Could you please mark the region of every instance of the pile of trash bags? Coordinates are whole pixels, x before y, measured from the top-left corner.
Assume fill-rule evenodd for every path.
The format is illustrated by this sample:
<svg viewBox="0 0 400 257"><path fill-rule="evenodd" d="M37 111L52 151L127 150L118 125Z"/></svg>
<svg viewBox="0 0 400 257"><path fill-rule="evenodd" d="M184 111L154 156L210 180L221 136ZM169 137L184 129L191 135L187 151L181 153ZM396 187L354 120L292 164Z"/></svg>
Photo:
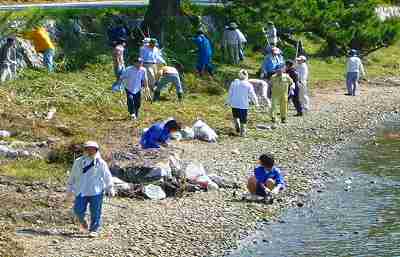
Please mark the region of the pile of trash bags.
<svg viewBox="0 0 400 257"><path fill-rule="evenodd" d="M196 139L211 143L216 143L218 138L218 136L214 130L203 121L201 120L197 120L193 125L190 129L190 127L186 127L172 135L172 138L176 140L192 140Z"/></svg>
<svg viewBox="0 0 400 257"><path fill-rule="evenodd" d="M115 165L111 166L110 169L113 176L115 188L118 196L125 197L143 199L160 200L169 197L178 197L182 196L187 192L210 191L218 190L220 188L239 188L238 183L229 180L215 174L208 174L202 164L196 161L188 162L182 161L176 153L171 153L168 158L149 165L139 166L134 161L123 167Z"/></svg>

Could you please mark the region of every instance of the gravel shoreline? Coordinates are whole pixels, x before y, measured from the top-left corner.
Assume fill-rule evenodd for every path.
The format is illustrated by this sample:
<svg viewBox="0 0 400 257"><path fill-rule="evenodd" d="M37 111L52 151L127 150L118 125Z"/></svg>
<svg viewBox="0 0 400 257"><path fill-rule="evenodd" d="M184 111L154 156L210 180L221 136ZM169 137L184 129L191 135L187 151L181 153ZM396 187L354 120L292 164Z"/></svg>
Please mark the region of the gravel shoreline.
<svg viewBox="0 0 400 257"><path fill-rule="evenodd" d="M325 181L330 177L329 172L320 169L319 165L338 149L339 145L347 142L367 128L374 128L378 123L382 113L400 111L400 86L377 86L372 82L367 86L363 86L361 95L357 97L343 96L344 89L316 90L312 100L313 110L303 118L290 117L288 124L280 125L276 129L256 132L251 130L248 138L229 138L218 144L209 144L198 142L179 143L179 147L185 148L185 159L196 159L203 163L209 173L215 173L238 181L244 186L241 191L225 190L206 193L198 193L178 199L168 199L156 202L121 199L113 199L104 205L104 230L101 238L89 239L71 234L72 225L47 226L38 223L37 227L52 232L45 236L25 236L19 237L27 251L26 256L169 256L222 256L229 249L235 248L239 239L244 237L256 229L258 220L278 220L280 212L286 208L294 206L313 190L323 190ZM264 152L272 152L276 157L278 165L289 173L287 178L288 188L273 205L250 203L239 201L240 194L245 191L245 181L248 173L253 170L257 157Z"/></svg>

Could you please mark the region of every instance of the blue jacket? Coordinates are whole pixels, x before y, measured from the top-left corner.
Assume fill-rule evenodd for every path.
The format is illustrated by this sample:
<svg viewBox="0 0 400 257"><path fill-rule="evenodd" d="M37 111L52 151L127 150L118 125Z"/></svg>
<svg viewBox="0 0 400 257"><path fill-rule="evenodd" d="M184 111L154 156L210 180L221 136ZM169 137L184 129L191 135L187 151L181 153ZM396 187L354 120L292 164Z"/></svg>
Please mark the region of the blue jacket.
<svg viewBox="0 0 400 257"><path fill-rule="evenodd" d="M275 72L279 66L281 67L285 65L284 59L282 55L272 56L273 55L268 55L264 60L262 67L264 73L268 73Z"/></svg>
<svg viewBox="0 0 400 257"><path fill-rule="evenodd" d="M143 149L156 148L160 148L160 144L163 144L167 142L170 138L170 133L168 129L164 127L165 123L157 123L153 125L142 135L140 142L141 145Z"/></svg>
<svg viewBox="0 0 400 257"><path fill-rule="evenodd" d="M273 167L271 171L265 169L264 167L260 166L254 170L254 172L257 183L260 183L265 184L268 179L271 179L275 180L277 186L278 185L285 185L284 179L278 167Z"/></svg>
<svg viewBox="0 0 400 257"><path fill-rule="evenodd" d="M213 52L210 40L204 35L199 35L194 38L194 41L198 48L199 52L199 58L202 59L207 59L207 60L211 58L213 54Z"/></svg>

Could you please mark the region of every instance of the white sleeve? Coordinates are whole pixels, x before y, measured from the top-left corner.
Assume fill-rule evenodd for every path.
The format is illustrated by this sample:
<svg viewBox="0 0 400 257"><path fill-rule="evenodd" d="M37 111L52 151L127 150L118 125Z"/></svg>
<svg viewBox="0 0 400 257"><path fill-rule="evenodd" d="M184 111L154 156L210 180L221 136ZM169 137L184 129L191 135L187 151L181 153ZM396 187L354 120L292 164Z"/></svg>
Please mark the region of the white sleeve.
<svg viewBox="0 0 400 257"><path fill-rule="evenodd" d="M365 72L364 67L360 59L359 64L360 74L363 76L365 76Z"/></svg>
<svg viewBox="0 0 400 257"><path fill-rule="evenodd" d="M255 93L253 85L250 84L249 89L250 97L252 101L255 105L259 105L256 93Z"/></svg>
<svg viewBox="0 0 400 257"><path fill-rule="evenodd" d="M247 40L243 33L241 31L237 29L237 31L236 29L239 38L239 42L242 43L247 43Z"/></svg>
<svg viewBox="0 0 400 257"><path fill-rule="evenodd" d="M79 161L77 160L75 160L73 164L69 178L67 182L67 192L76 193L77 188L76 187L77 179L78 175L81 170L80 168Z"/></svg>
<svg viewBox="0 0 400 257"><path fill-rule="evenodd" d="M107 164L103 161L102 161L103 179L104 179L105 189L108 193L113 187L113 182L111 173Z"/></svg>
<svg viewBox="0 0 400 257"><path fill-rule="evenodd" d="M230 105L232 104L233 90L234 84L236 81L235 79L231 84L229 89L227 102L226 103Z"/></svg>

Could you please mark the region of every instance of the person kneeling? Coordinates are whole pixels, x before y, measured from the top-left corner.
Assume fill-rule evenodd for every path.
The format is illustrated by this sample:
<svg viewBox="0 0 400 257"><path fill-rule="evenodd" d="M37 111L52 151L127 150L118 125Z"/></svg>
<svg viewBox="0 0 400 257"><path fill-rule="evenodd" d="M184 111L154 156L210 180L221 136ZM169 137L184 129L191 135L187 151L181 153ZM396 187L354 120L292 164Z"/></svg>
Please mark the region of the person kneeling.
<svg viewBox="0 0 400 257"><path fill-rule="evenodd" d="M258 163L261 165L254 169L254 176L251 176L248 180L247 188L251 194L255 194L262 197L267 197L272 195L270 194L277 194L283 190L285 186L285 182L283 177L279 169L274 164L274 159L272 155L268 154L264 154L259 157Z"/></svg>
<svg viewBox="0 0 400 257"><path fill-rule="evenodd" d="M157 123L153 125L143 134L141 138L140 143L143 149L158 148L160 148L160 146L168 146L168 142L170 138L171 133L174 133L180 130L181 128L179 124L176 120L173 119L166 122Z"/></svg>

